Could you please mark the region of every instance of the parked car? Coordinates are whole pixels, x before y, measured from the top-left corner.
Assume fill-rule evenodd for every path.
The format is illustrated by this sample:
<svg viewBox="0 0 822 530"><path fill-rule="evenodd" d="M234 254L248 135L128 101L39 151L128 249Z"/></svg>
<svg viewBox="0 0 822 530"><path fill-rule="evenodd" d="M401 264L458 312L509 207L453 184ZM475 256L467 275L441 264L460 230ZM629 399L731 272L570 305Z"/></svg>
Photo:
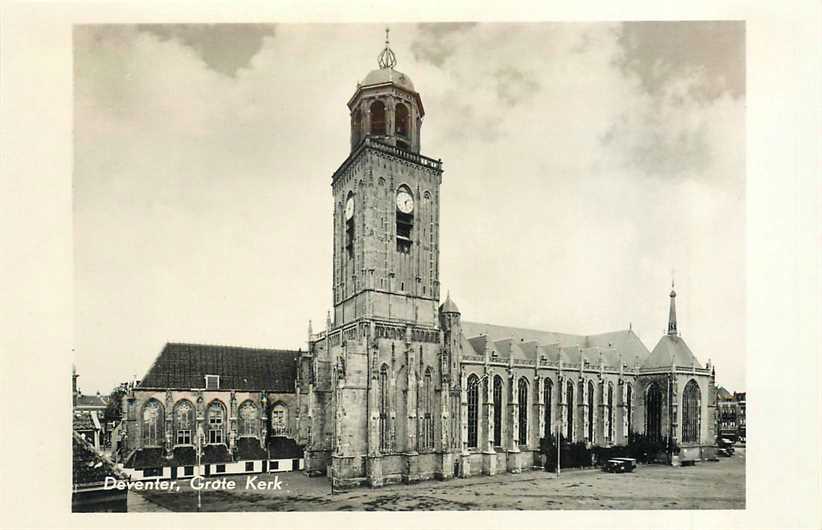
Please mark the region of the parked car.
<svg viewBox="0 0 822 530"><path fill-rule="evenodd" d="M733 455L735 450L733 441L727 438L721 437L717 439L717 445L718 449L717 453L721 456L729 457Z"/></svg>

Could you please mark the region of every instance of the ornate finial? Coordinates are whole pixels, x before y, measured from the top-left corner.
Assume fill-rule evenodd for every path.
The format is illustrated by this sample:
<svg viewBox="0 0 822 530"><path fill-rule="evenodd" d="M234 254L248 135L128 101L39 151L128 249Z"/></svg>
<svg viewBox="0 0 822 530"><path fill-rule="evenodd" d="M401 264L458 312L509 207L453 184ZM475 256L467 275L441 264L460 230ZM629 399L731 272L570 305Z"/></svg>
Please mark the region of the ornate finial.
<svg viewBox="0 0 822 530"><path fill-rule="evenodd" d="M392 69L396 66L397 62L396 57L394 53L391 49L389 43L389 35L390 29L386 27L386 34L385 47L378 57L378 64L381 69Z"/></svg>
<svg viewBox="0 0 822 530"><path fill-rule="evenodd" d="M674 289L674 283L672 278L672 289L670 293L670 301L669 316L668 329L667 334L670 336L677 336L678 334L676 314L676 308L675 303L676 293Z"/></svg>

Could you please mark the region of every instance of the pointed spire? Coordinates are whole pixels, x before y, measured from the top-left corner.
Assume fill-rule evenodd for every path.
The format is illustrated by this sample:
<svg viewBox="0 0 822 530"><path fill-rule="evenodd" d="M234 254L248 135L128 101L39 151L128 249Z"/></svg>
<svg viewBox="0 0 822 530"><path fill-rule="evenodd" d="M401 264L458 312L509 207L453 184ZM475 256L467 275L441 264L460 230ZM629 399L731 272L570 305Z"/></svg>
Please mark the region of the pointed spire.
<svg viewBox="0 0 822 530"><path fill-rule="evenodd" d="M390 29L386 28L385 33L386 31L385 47L378 57L378 64L381 69L392 69L396 66L397 62L396 56L390 47L389 40L389 35Z"/></svg>
<svg viewBox="0 0 822 530"><path fill-rule="evenodd" d="M441 310L442 313L461 313L457 306L453 301L450 296L450 289L447 293L446 301L443 304Z"/></svg>
<svg viewBox="0 0 822 530"><path fill-rule="evenodd" d="M674 280L672 278L672 286L670 294L670 301L669 316L668 329L667 334L670 336L678 336L676 314L676 309L675 300L676 296Z"/></svg>

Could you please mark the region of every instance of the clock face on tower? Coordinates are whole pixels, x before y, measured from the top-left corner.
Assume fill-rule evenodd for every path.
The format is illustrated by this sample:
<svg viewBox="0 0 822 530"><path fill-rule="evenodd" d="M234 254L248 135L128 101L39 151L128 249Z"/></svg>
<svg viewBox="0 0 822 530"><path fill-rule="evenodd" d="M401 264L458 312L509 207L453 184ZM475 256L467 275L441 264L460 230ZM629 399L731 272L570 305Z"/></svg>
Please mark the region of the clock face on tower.
<svg viewBox="0 0 822 530"><path fill-rule="evenodd" d="M397 209L401 212L405 214L409 214L413 212L414 206L414 199L408 191L404 190L400 190L397 194L396 201Z"/></svg>
<svg viewBox="0 0 822 530"><path fill-rule="evenodd" d="M350 220L353 216L354 212L354 201L353 197L349 197L346 202L345 209L345 218L346 220Z"/></svg>

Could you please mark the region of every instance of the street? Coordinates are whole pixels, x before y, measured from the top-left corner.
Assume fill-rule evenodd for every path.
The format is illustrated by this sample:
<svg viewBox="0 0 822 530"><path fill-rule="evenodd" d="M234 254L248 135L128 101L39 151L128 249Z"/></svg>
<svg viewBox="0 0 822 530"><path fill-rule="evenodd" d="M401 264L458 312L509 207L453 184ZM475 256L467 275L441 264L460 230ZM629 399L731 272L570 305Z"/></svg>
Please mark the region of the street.
<svg viewBox="0 0 822 530"><path fill-rule="evenodd" d="M324 477L309 478L298 472L277 474L282 484L282 489L246 488L247 476L230 477L238 484L234 490L202 491L203 511L295 511L520 510L583 509L745 509L745 448L738 448L734 456L715 462L705 462L689 467L673 467L662 465L640 465L634 473L612 474L593 469L564 471L558 480L552 472L532 471L516 475L504 474L446 481L431 481L410 485L394 485L378 489L360 488L331 495L329 483ZM196 511L197 494L187 481L179 481L179 492L129 492L129 511ZM274 473L258 476L253 482L274 480Z"/></svg>

